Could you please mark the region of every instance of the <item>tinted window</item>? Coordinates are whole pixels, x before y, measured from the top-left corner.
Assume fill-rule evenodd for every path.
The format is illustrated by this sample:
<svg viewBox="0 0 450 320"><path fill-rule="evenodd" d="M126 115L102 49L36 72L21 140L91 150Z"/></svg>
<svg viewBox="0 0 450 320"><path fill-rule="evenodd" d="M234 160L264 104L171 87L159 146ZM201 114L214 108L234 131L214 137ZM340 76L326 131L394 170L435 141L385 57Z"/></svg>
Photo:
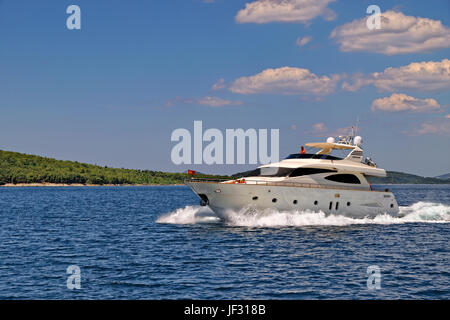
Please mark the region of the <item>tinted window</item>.
<svg viewBox="0 0 450 320"><path fill-rule="evenodd" d="M255 169L255 170L245 173L245 176L249 177L253 177L261 175L260 174L260 169Z"/></svg>
<svg viewBox="0 0 450 320"><path fill-rule="evenodd" d="M332 175L325 177L325 179L336 182L354 184L361 184L360 180L355 175L349 174L334 174L336 175Z"/></svg>
<svg viewBox="0 0 450 320"><path fill-rule="evenodd" d="M292 177L296 177L305 175L309 175L323 173L327 173L336 172L336 171L328 169L310 168L297 168L288 176Z"/></svg>
<svg viewBox="0 0 450 320"><path fill-rule="evenodd" d="M264 177L284 177L289 175L294 169L295 168L275 167L265 167L263 168L259 168L250 172L245 176L250 177L255 177L259 176Z"/></svg>
<svg viewBox="0 0 450 320"><path fill-rule="evenodd" d="M342 160L342 158L337 157L329 155L319 154L292 154L285 158L288 159L316 159L335 160Z"/></svg>

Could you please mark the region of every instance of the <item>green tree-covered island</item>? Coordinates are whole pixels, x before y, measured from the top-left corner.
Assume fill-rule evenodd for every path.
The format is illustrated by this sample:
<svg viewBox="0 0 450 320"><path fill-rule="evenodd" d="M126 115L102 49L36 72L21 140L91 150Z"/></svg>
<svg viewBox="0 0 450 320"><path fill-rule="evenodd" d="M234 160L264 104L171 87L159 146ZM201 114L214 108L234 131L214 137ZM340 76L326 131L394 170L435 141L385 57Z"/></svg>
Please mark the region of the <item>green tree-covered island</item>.
<svg viewBox="0 0 450 320"><path fill-rule="evenodd" d="M14 152L0 150L0 185L23 184L59 184L63 185L67 184L84 185L164 185L183 184L188 175L185 173L174 173L146 170L141 170L105 167L91 164L81 163L74 161L66 161ZM199 174L198 177L220 177L215 176Z"/></svg>

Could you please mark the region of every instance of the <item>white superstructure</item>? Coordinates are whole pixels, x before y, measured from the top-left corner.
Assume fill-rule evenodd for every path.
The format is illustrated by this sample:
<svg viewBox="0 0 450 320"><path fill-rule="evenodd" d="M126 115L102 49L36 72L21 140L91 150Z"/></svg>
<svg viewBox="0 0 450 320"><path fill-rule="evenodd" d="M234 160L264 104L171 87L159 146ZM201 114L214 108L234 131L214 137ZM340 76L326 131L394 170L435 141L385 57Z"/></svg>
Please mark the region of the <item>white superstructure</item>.
<svg viewBox="0 0 450 320"><path fill-rule="evenodd" d="M239 211L245 208L265 209L270 208L282 211L312 211L343 215L355 218L373 217L384 213L395 216L398 214L398 206L394 196L389 190L373 190L365 176L386 176L386 171L377 167L375 163L369 158L363 159L362 140L360 136L340 136L336 143L334 138L328 138L327 142L311 143L305 145L319 150L314 153L292 154L282 161L262 166L238 179L224 181L200 179L189 179L185 181L200 198L203 205L207 205L222 218L226 219L228 210ZM343 159L330 154L338 149L349 153Z"/></svg>

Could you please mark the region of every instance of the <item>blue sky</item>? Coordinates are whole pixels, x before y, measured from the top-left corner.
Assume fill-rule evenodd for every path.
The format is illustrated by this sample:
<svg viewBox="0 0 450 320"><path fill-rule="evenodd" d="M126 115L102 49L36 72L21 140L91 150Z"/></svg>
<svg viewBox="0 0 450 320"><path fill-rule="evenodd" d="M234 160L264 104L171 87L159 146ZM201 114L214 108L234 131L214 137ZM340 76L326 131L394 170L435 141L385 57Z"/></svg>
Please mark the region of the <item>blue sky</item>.
<svg viewBox="0 0 450 320"><path fill-rule="evenodd" d="M171 132L177 128L193 129L193 120L202 120L204 128L278 128L280 132L280 157L298 151L300 145L313 141L324 141L328 136L354 124L358 115L365 149L382 168L431 176L450 172L450 118L450 73L446 59L450 59L450 6L448 0L412 1L323 1L319 15L309 12L310 7L278 13L264 11L260 14L246 10L246 5L259 6L263 1L214 0L210 3L200 0L164 1L16 1L0 0L0 108L1 112L0 149L110 166L184 172L188 167L205 172L233 173L250 167L235 165L173 165L169 155L174 143L170 141ZM349 22L367 18L366 9L371 4L378 5L389 20L379 35L365 34L348 39ZM68 30L66 9L71 3L81 7L81 30ZM404 67L423 62L424 70L405 74ZM271 69L278 72L280 78L275 79L264 71ZM291 0L294 9L308 0ZM410 26L408 30L394 25L403 21ZM334 29L342 30L341 36L330 37ZM213 91L213 85L221 79L222 88ZM240 10L247 20L241 22L237 17ZM305 38L311 39L301 46L295 43ZM308 77L317 78L317 86L308 81ZM205 97L223 106L207 104ZM432 21L435 27L428 29L427 21ZM381 79L372 75L383 72ZM364 85L354 87L359 79ZM414 29L415 23L423 28Z"/></svg>

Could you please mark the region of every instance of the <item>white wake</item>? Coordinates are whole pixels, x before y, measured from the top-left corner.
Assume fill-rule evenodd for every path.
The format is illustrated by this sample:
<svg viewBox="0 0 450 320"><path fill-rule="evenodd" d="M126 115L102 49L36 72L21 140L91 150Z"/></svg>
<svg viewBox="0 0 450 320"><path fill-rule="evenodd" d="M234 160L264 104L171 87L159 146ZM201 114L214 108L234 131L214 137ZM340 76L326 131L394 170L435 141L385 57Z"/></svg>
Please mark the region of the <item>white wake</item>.
<svg viewBox="0 0 450 320"><path fill-rule="evenodd" d="M164 214L155 221L158 223L181 224L213 223L217 223L221 221L221 219L215 215L215 213L207 207L197 206L187 206L183 208L179 208L174 211Z"/></svg>
<svg viewBox="0 0 450 320"><path fill-rule="evenodd" d="M358 224L392 224L413 223L417 222L422 223L450 223L450 206L438 203L426 202L418 202L408 206L400 207L399 217L392 217L386 214L376 216L375 218L354 219L340 215L326 215L322 212L298 211L293 211L286 212L269 209L259 211L251 210L242 210L238 212L228 211L227 218L223 223L233 226L260 227L312 226L328 225L331 226L342 226ZM160 216L156 221L158 223L181 224L214 223L218 223L222 221L215 213L206 207L196 206L187 206Z"/></svg>

